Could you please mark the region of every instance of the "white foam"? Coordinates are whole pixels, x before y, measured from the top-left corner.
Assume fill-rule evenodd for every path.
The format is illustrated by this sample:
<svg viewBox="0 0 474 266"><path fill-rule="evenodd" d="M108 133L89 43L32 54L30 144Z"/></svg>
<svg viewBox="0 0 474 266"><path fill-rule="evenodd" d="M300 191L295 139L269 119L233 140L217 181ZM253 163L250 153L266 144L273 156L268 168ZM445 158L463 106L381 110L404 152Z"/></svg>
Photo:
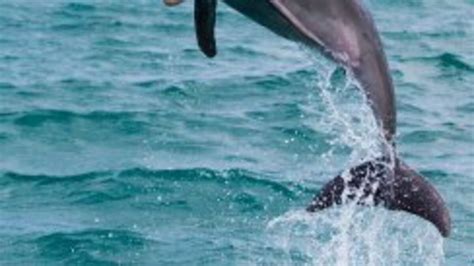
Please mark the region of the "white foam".
<svg viewBox="0 0 474 266"><path fill-rule="evenodd" d="M368 208L346 205L342 207L329 209L323 212L311 214L301 210L288 212L284 215L273 220L268 223L267 230L269 239L267 243L285 254L282 265L339 265L343 266L350 265L440 265L444 262L443 239L435 228L419 218L405 213L392 212L381 208Z"/></svg>

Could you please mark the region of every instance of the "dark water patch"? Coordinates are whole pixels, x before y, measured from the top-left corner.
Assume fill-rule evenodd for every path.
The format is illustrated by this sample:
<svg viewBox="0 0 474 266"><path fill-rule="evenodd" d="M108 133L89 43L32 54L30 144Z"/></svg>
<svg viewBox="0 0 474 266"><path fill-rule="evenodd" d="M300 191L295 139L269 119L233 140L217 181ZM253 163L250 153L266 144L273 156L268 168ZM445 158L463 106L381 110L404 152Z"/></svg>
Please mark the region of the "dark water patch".
<svg viewBox="0 0 474 266"><path fill-rule="evenodd" d="M474 72L474 67L469 64L463 60L460 56L452 53L444 53L435 56L427 57L415 57L407 59L400 61L414 61L412 60L418 61L433 62L439 67L441 71L448 72L452 71L461 72L467 72L469 73Z"/></svg>
<svg viewBox="0 0 474 266"><path fill-rule="evenodd" d="M124 263L130 263L137 259L146 244L148 240L136 232L122 230L90 229L77 232L61 232L48 234L37 238L33 241L40 256L49 259L70 265L120 265Z"/></svg>
<svg viewBox="0 0 474 266"><path fill-rule="evenodd" d="M20 114L15 118L14 122L17 126L28 127L38 127L42 125L47 122L52 122L62 124L68 124L72 122L72 118L75 114L71 112L59 110L45 110L43 111L38 111L24 114Z"/></svg>
<svg viewBox="0 0 474 266"><path fill-rule="evenodd" d="M215 141L209 141L205 140L201 141L183 140L179 140L177 141L168 141L160 143L160 149L165 150L178 152L183 152L188 154L192 154L196 156L201 156L205 154L212 154L217 149L222 146L222 143Z"/></svg>
<svg viewBox="0 0 474 266"><path fill-rule="evenodd" d="M254 158L246 156L236 155L229 155L224 157L224 159L228 161L245 162L255 164L259 163L258 162L258 160Z"/></svg>
<svg viewBox="0 0 474 266"><path fill-rule="evenodd" d="M14 185L18 182L23 182L30 183L41 186L46 186L64 183L78 183L87 182L110 175L113 172L94 172L82 174L66 176L62 176L40 175L31 175L23 174L12 172L7 172L3 174L2 180L8 180L11 185Z"/></svg>
<svg viewBox="0 0 474 266"><path fill-rule="evenodd" d="M450 139L454 141L465 141L471 143L473 140L474 136L472 130L471 132L469 128L466 128L453 122L446 122L441 124L441 126L450 134L448 134Z"/></svg>
<svg viewBox="0 0 474 266"><path fill-rule="evenodd" d="M474 68L469 64L465 62L457 55L450 53L445 53L435 58L433 58L438 60L439 62L439 66L444 69L453 69L463 71L473 72Z"/></svg>
<svg viewBox="0 0 474 266"><path fill-rule="evenodd" d="M230 47L226 49L226 52L231 53L237 54L240 56L248 57L252 58L264 55L262 53L250 48L246 46L242 46L238 45L236 46Z"/></svg>
<svg viewBox="0 0 474 266"><path fill-rule="evenodd" d="M245 192L239 192L232 195L231 200L236 203L245 207L241 209L241 212L247 212L262 211L266 208L263 202L259 201L259 197L256 196L251 193Z"/></svg>
<svg viewBox="0 0 474 266"><path fill-rule="evenodd" d="M10 63L16 61L17 61L22 57L11 55L2 55L1 57L0 55L0 60L6 63Z"/></svg>
<svg viewBox="0 0 474 266"><path fill-rule="evenodd" d="M16 86L11 83L5 82L0 82L0 90L13 90L17 88Z"/></svg>
<svg viewBox="0 0 474 266"><path fill-rule="evenodd" d="M9 137L7 133L0 132L0 141L3 141L8 140Z"/></svg>
<svg viewBox="0 0 474 266"><path fill-rule="evenodd" d="M24 89L15 91L16 96L25 100L26 99L32 99L30 100L37 99L43 97L44 97L44 93L40 91L32 90L22 90Z"/></svg>
<svg viewBox="0 0 474 266"><path fill-rule="evenodd" d="M99 84L96 82L92 81L88 79L78 78L66 78L58 81L57 85L65 89L72 91L78 92L80 93L88 91L95 92L99 91L104 90L110 87L113 87L113 85L107 83Z"/></svg>
<svg viewBox="0 0 474 266"><path fill-rule="evenodd" d="M443 31L427 32L421 33L422 36L426 36L435 39L441 39L458 38L462 38L467 36L467 35L466 31L458 29L454 29L447 31Z"/></svg>
<svg viewBox="0 0 474 266"><path fill-rule="evenodd" d="M127 200L137 196L142 195L155 191L157 188L152 180L144 180L140 177L116 177L121 173L113 173L115 174L102 178L96 179L84 185L79 189L71 191L66 197L75 204L84 204L86 205L99 204L107 202Z"/></svg>
<svg viewBox="0 0 474 266"><path fill-rule="evenodd" d="M302 68L295 71L292 71L286 74L287 76L293 80L306 80L314 78L314 76L317 72L311 68Z"/></svg>
<svg viewBox="0 0 474 266"><path fill-rule="evenodd" d="M189 94L182 88L178 86L170 86L162 90L163 95L174 98L188 98L189 96Z"/></svg>
<svg viewBox="0 0 474 266"><path fill-rule="evenodd" d="M72 2L74 3L69 3L64 6L63 9L63 10L75 12L92 12L96 10L96 8L94 5L82 3Z"/></svg>
<svg viewBox="0 0 474 266"><path fill-rule="evenodd" d="M397 86L400 86L400 82L401 84L404 76L404 75L403 71L402 71L398 69L391 69L390 73L391 73L392 78L397 81Z"/></svg>
<svg viewBox="0 0 474 266"><path fill-rule="evenodd" d="M331 86L339 88L344 88L347 81L347 75L346 70L342 67L337 67L336 70L331 73L330 80L330 82Z"/></svg>
<svg viewBox="0 0 474 266"><path fill-rule="evenodd" d="M151 80L147 80L134 82L133 85L136 86L144 88L157 88L163 85L166 81L167 80L157 79L153 79Z"/></svg>
<svg viewBox="0 0 474 266"><path fill-rule="evenodd" d="M150 115L155 116L151 113L129 112L119 112L97 111L86 113L79 113L70 111L56 110L35 110L37 111L3 114L4 119L10 116L16 126L34 128L43 126L48 123L58 124L62 126L69 125L80 120L84 120L99 124L102 123L119 126L122 130L123 133L132 134L143 131L148 124L147 122L140 120Z"/></svg>
<svg viewBox="0 0 474 266"><path fill-rule="evenodd" d="M456 107L456 111L463 113L467 113L470 114L474 113L474 102L471 102L467 103L458 107Z"/></svg>
<svg viewBox="0 0 474 266"><path fill-rule="evenodd" d="M111 185L101 184L102 188L98 192L95 188L90 190L84 191L77 191L71 192L68 196L69 200L74 204L87 205L91 205L104 203L109 202L126 200L131 198L135 196L135 191L130 191L129 186L123 185L118 185L121 183L114 182Z"/></svg>

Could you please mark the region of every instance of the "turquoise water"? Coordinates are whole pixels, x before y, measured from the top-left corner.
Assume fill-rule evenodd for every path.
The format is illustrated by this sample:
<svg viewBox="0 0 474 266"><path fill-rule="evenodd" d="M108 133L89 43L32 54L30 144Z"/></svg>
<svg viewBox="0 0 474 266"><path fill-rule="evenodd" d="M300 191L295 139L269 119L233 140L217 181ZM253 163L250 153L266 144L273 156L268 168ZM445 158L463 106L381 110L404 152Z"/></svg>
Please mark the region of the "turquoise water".
<svg viewBox="0 0 474 266"><path fill-rule="evenodd" d="M0 265L399 265L474 265L474 107L473 2L469 0L367 1L382 35L396 85L399 121L398 147L401 157L430 180L446 199L453 218L453 233L449 239L442 239L432 225L414 216L380 209L345 207L314 215L302 211L316 191L332 177L358 160L377 155L376 128L364 99L347 78L332 63L310 54L301 47L277 37L221 4L219 9L217 30L219 54L215 60L206 59L197 49L194 38L191 3L171 9L163 7L160 1L38 0L0 1Z"/></svg>

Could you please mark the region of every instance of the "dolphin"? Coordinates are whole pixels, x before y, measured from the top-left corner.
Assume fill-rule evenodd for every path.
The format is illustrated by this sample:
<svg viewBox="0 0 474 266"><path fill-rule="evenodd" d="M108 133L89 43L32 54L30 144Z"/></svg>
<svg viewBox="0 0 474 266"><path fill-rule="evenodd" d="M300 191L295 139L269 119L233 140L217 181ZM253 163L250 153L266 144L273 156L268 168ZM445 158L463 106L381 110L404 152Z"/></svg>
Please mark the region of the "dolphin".
<svg viewBox="0 0 474 266"><path fill-rule="evenodd" d="M391 210L399 210L414 214L432 223L444 237L448 237L451 229L451 222L449 211L439 193L427 180L397 157L395 141L396 129L396 106L394 92L394 87L380 37L369 12L363 5L361 0L224 0L225 3L242 14L280 36L303 44L317 50L343 67L359 82L365 94L385 140L384 155L380 158L355 166L327 183L315 197L307 208L309 212L319 211L332 206L355 200L361 205L368 204L381 205ZM214 57L217 53L214 29L216 22L217 0L195 0L195 17L196 35L200 49L209 57ZM184 0L163 0L169 2Z"/></svg>

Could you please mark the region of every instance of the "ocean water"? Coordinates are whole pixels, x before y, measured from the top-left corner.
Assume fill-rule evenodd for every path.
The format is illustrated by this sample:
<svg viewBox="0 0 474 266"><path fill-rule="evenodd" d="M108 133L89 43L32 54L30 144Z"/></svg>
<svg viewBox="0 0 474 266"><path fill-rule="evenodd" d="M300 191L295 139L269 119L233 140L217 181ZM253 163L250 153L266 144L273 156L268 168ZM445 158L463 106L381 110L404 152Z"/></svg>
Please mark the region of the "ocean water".
<svg viewBox="0 0 474 266"><path fill-rule="evenodd" d="M219 8L217 32L219 55L210 61L199 52L195 43L191 0L179 7L165 8L159 0L120 1L92 0L0 0L0 265L474 265L474 2L470 0L366 0L380 30L396 87L398 116L398 147L400 156L434 184L447 202L453 219L453 233L448 239L443 239L432 225L412 215L376 208L342 207L311 215L303 212L313 195L330 179L359 160L377 156L379 140L373 117L364 99L351 80L334 64L296 44L283 40L221 4Z"/></svg>

